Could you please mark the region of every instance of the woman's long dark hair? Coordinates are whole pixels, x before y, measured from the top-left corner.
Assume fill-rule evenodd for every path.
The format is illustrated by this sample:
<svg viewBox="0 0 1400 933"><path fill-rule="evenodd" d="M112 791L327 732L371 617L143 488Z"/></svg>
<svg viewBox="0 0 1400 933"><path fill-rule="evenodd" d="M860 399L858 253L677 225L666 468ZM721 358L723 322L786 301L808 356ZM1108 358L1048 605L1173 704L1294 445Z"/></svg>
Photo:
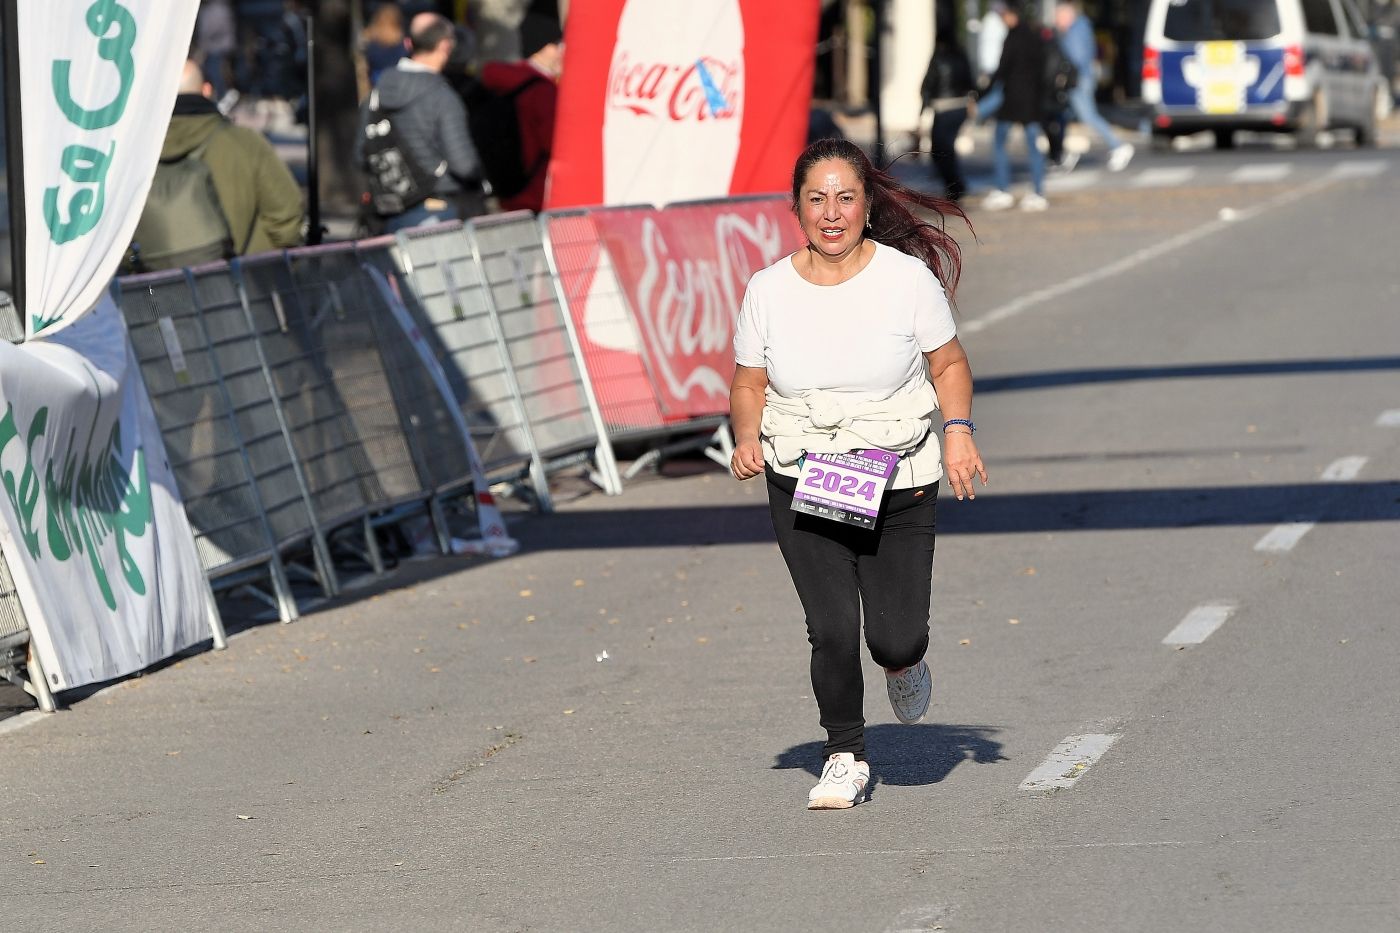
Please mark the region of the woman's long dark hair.
<svg viewBox="0 0 1400 933"><path fill-rule="evenodd" d="M955 292L961 270L961 252L957 242L945 229L948 216L959 218L971 228L970 220L956 202L921 193L901 184L886 172L876 168L861 148L845 139L829 138L815 141L804 150L795 164L792 179L793 211L800 211L802 186L811 167L826 159L840 159L851 165L864 187L870 207L870 220L864 235L919 259L937 276L951 300ZM936 217L937 223L922 219L913 212L914 206L930 212Z"/></svg>

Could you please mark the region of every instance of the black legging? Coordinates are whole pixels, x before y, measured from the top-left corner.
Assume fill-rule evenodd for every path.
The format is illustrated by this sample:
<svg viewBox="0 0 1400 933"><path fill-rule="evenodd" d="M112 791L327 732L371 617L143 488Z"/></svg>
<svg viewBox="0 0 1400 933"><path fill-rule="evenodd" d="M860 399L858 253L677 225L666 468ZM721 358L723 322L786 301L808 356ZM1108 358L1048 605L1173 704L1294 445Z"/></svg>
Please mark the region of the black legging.
<svg viewBox="0 0 1400 933"><path fill-rule="evenodd" d="M864 604L866 643L875 662L888 670L916 665L928 648L937 484L887 492L881 518L874 530L864 530L816 516L793 512L790 507L797 480L774 473L770 466L766 474L771 513L777 539L803 607L812 650L811 677L822 724L828 734L824 755L847 752L864 761L863 677L860 653L861 611Z"/></svg>

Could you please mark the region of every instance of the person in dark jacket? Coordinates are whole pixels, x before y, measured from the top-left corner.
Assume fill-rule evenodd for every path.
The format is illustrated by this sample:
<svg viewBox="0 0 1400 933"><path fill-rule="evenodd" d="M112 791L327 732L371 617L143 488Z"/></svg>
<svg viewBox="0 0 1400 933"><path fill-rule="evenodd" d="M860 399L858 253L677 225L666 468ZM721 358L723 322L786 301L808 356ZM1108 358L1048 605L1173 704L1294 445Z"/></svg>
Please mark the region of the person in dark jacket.
<svg viewBox="0 0 1400 933"><path fill-rule="evenodd" d="M966 182L955 147L957 137L968 115L968 98L973 89L972 69L967 55L958 42L950 24L946 31L940 24L933 53L921 89L923 109L933 109L933 122L930 135L932 164L935 172L943 181L946 199L959 202L966 191Z"/></svg>
<svg viewBox="0 0 1400 933"><path fill-rule="evenodd" d="M1007 142L1013 123L1022 125L1033 191L1021 199L1021 209L1029 211L1045 210L1048 205L1043 195L1045 170L1044 157L1038 147L1044 119L1045 85L1045 56L1044 41L1038 28L1022 19L1017 8L1011 5L1001 14L1009 29L997 70L990 84L1002 87L1005 97L997 112L994 134L994 169L996 189L988 194L982 203L985 210L1005 210L1016 202L1010 191L1011 171Z"/></svg>
<svg viewBox="0 0 1400 933"><path fill-rule="evenodd" d="M485 212L478 154L470 136L465 105L441 73L455 45L454 26L446 18L434 13L420 13L409 22L410 56L384 72L371 95L371 104L389 113L407 156L421 169L437 176L431 196L401 213L382 218L387 232L434 222L442 222Z"/></svg>
<svg viewBox="0 0 1400 933"><path fill-rule="evenodd" d="M529 180L524 190L500 197L501 207L506 210L542 211L553 138L558 92L557 83L563 60L563 39L559 24L551 18L537 14L528 14L519 28L523 60L515 62L492 62L485 65L481 73L481 82L492 92L499 95L516 94L514 101L519 126L522 163Z"/></svg>

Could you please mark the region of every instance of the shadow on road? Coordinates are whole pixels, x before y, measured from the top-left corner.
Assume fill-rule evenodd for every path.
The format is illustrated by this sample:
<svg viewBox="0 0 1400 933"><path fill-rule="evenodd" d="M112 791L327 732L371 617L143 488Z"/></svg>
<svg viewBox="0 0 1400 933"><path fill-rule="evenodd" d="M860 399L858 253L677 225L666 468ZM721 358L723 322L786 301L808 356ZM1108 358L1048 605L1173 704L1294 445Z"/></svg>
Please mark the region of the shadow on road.
<svg viewBox="0 0 1400 933"><path fill-rule="evenodd" d="M1261 525L1293 521L1337 523L1400 521L1400 480L1365 482L1183 487L1000 494L986 492L974 502L959 502L944 494L939 508L938 527L940 534L1055 532ZM523 520L515 529L528 551L610 548L684 547L773 542L774 538L767 505L734 507L677 507L618 510L572 510Z"/></svg>
<svg viewBox="0 0 1400 933"><path fill-rule="evenodd" d="M993 727L931 723L912 725L885 723L866 727L867 752L872 768L872 787L882 783L897 786L922 786L940 783L963 761L992 764L1008 760L1002 753L1002 744L990 738L998 731ZM802 769L819 778L824 763L822 742L814 741L792 747L779 754L772 768L776 770Z"/></svg>
<svg viewBox="0 0 1400 933"><path fill-rule="evenodd" d="M1342 359L1310 359L1267 361L1211 363L1162 366L1125 367L1049 371L1000 376L979 376L976 380L976 392L980 395L999 392L1030 390L1094 384L1177 379L1357 372L1400 370L1400 356Z"/></svg>

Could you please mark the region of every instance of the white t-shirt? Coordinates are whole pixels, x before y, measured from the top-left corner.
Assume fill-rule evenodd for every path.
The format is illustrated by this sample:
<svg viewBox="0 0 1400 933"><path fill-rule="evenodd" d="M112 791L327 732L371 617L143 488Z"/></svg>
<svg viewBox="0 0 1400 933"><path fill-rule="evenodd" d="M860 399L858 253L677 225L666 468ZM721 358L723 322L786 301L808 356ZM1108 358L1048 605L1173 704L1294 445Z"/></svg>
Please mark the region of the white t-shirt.
<svg viewBox="0 0 1400 933"><path fill-rule="evenodd" d="M870 398L886 398L927 377L922 354L940 347L956 336L956 328L943 287L922 261L876 241L874 255L863 269L845 282L829 286L816 285L801 277L788 256L754 275L749 282L736 327L734 343L737 364L766 369L771 386L781 395L791 397L815 389L851 393Z"/></svg>
<svg viewBox="0 0 1400 933"><path fill-rule="evenodd" d="M741 308L734 340L736 362L743 366L766 369L770 391L791 399L812 390L846 393L861 401L890 399L916 388L928 379L923 353L937 349L956 337L956 328L943 286L922 261L876 241L874 254L863 270L838 285L820 286L807 281L796 270L789 255L751 277ZM902 488L936 480L942 472L936 434L930 433L928 442L912 457L903 458L890 488Z"/></svg>

